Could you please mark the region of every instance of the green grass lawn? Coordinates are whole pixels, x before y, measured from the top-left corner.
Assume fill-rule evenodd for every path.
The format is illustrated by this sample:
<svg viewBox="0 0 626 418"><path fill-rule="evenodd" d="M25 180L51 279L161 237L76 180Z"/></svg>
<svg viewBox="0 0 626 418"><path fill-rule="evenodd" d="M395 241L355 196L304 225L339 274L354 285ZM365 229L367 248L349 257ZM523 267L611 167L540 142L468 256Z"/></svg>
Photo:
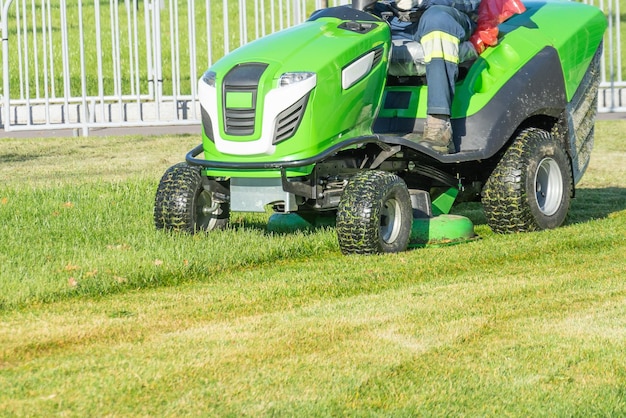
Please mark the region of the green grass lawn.
<svg viewBox="0 0 626 418"><path fill-rule="evenodd" d="M189 236L155 231L151 221L154 193L161 174L200 141L196 136L81 138L0 140L0 416L172 416L191 415L214 416L622 416L626 415L626 263L626 121L598 121L594 157L574 199L567 224L557 230L505 236L492 234L477 203L460 205L456 211L472 218L482 239L466 244L376 256L341 256L333 229L278 235L265 230L267 216L232 214L232 228L204 235Z"/></svg>

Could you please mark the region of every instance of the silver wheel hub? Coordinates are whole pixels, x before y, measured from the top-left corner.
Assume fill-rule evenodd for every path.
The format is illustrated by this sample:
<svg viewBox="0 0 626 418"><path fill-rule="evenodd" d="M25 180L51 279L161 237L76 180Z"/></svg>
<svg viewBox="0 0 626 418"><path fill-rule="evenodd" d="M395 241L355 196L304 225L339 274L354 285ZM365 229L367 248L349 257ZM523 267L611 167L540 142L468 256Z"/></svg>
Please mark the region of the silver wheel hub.
<svg viewBox="0 0 626 418"><path fill-rule="evenodd" d="M554 159L548 157L543 159L539 164L538 168L535 174L535 186L536 198L539 210L546 216L554 215L558 210L561 204L564 191L562 174L557 163Z"/></svg>
<svg viewBox="0 0 626 418"><path fill-rule="evenodd" d="M383 241L387 243L392 243L399 237L402 220L401 218L402 214L399 202L394 199L390 199L384 202L381 213L380 235Z"/></svg>
<svg viewBox="0 0 626 418"><path fill-rule="evenodd" d="M205 217L210 215L216 211L219 207L219 203L212 200L210 192L202 191L198 199L197 210L198 214Z"/></svg>

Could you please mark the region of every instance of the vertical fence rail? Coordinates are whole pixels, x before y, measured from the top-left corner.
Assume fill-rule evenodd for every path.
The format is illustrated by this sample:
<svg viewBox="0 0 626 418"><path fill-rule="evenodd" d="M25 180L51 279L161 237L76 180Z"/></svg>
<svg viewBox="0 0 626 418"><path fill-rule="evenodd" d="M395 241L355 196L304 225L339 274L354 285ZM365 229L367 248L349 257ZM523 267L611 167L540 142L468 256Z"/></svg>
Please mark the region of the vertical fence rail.
<svg viewBox="0 0 626 418"><path fill-rule="evenodd" d="M5 131L69 128L87 134L89 129L101 127L177 125L198 124L197 80L204 70L225 54L255 39L304 21L314 10L329 6L348 4L351 0L240 0L236 1L184 0L34 0L0 0L2 43L2 82L0 124ZM626 82L622 79L621 22L620 0L580 0L596 6L605 11L610 27L605 39L602 81L599 96L600 112L626 111Z"/></svg>
<svg viewBox="0 0 626 418"><path fill-rule="evenodd" d="M604 52L601 64L602 71L600 88L598 100L598 110L601 112L626 112L626 83L622 77L622 54L621 31L622 28L620 0L583 0L583 3L593 5L601 9L607 17L608 27L604 43Z"/></svg>

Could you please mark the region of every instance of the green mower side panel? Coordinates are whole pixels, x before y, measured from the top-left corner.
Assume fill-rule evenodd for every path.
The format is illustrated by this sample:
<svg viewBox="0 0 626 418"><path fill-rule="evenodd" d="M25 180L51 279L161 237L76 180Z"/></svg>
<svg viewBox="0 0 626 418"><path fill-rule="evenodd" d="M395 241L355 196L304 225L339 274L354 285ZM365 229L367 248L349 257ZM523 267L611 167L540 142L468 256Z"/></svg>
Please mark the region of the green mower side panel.
<svg viewBox="0 0 626 418"><path fill-rule="evenodd" d="M601 43L607 26L606 17L598 8L565 0L552 0L547 2L525 2L527 12L512 17L500 26L500 40L497 46L488 48L483 52L477 61L473 63L466 77L458 82L452 109L452 118L464 118L475 114L482 110L507 83L527 64L548 46L556 50L560 65L552 68L545 68L545 77L552 77L551 72L559 72L556 76L564 80L566 100L570 101L584 76L595 53ZM389 87L386 92L414 92L403 108L382 108L380 117L426 118L426 101L428 86L417 87Z"/></svg>
<svg viewBox="0 0 626 418"><path fill-rule="evenodd" d="M607 24L605 16L598 8L569 1L556 0L547 2L525 2L527 10L524 14L514 16L500 26L501 40L498 46L486 50L472 68L459 94L454 109L457 117L474 114L483 107L494 94L483 94L502 88L510 78L545 47L551 47L556 50L561 64L558 68L546 68L547 71L562 72L565 86L566 100L570 101L585 74L596 51L601 43Z"/></svg>
<svg viewBox="0 0 626 418"><path fill-rule="evenodd" d="M531 39L542 39L544 44L552 46L556 49L561 60L568 101L572 99L599 45L602 41L607 25L606 17L601 10L596 7L570 1L560 0L553 0L548 3L534 2L526 2L527 12L518 16L514 16L500 26L500 31L505 34L515 30L516 37Z"/></svg>
<svg viewBox="0 0 626 418"><path fill-rule="evenodd" d="M583 82L595 68L602 46L603 35L607 26L606 17L597 7L569 1L550 0L543 2L525 2L527 12L512 17L500 26L499 45L487 48L471 66L465 76L458 81L451 111L455 147L458 153L436 157L442 162L462 162L488 159L500 151L523 123L534 116L546 116L558 121L576 105L571 104L577 93L584 96L579 90L593 89L593 83ZM386 134L420 132L426 115L428 85L386 87L382 107L374 129L376 133ZM568 136L578 130L578 126L570 126Z"/></svg>

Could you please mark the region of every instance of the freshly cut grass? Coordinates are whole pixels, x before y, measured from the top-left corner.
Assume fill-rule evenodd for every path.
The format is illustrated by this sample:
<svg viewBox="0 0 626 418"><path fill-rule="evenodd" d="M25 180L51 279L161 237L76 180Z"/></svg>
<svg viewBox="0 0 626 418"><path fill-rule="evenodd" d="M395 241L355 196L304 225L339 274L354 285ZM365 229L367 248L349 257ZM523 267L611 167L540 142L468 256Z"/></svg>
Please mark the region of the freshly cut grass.
<svg viewBox="0 0 626 418"><path fill-rule="evenodd" d="M160 175L199 141L194 137L96 138L0 141L0 415L252 416L441 416L621 416L626 414L626 362L622 353L626 342L626 266L626 143L620 136L626 126L625 121L599 121L593 159L574 200L567 225L557 230L502 236L491 233L478 204L463 204L455 210L472 218L482 239L466 244L376 256L341 256L332 228L278 235L266 231L267 215L232 215L233 228L205 235L170 234L154 230L151 216L154 194Z"/></svg>

